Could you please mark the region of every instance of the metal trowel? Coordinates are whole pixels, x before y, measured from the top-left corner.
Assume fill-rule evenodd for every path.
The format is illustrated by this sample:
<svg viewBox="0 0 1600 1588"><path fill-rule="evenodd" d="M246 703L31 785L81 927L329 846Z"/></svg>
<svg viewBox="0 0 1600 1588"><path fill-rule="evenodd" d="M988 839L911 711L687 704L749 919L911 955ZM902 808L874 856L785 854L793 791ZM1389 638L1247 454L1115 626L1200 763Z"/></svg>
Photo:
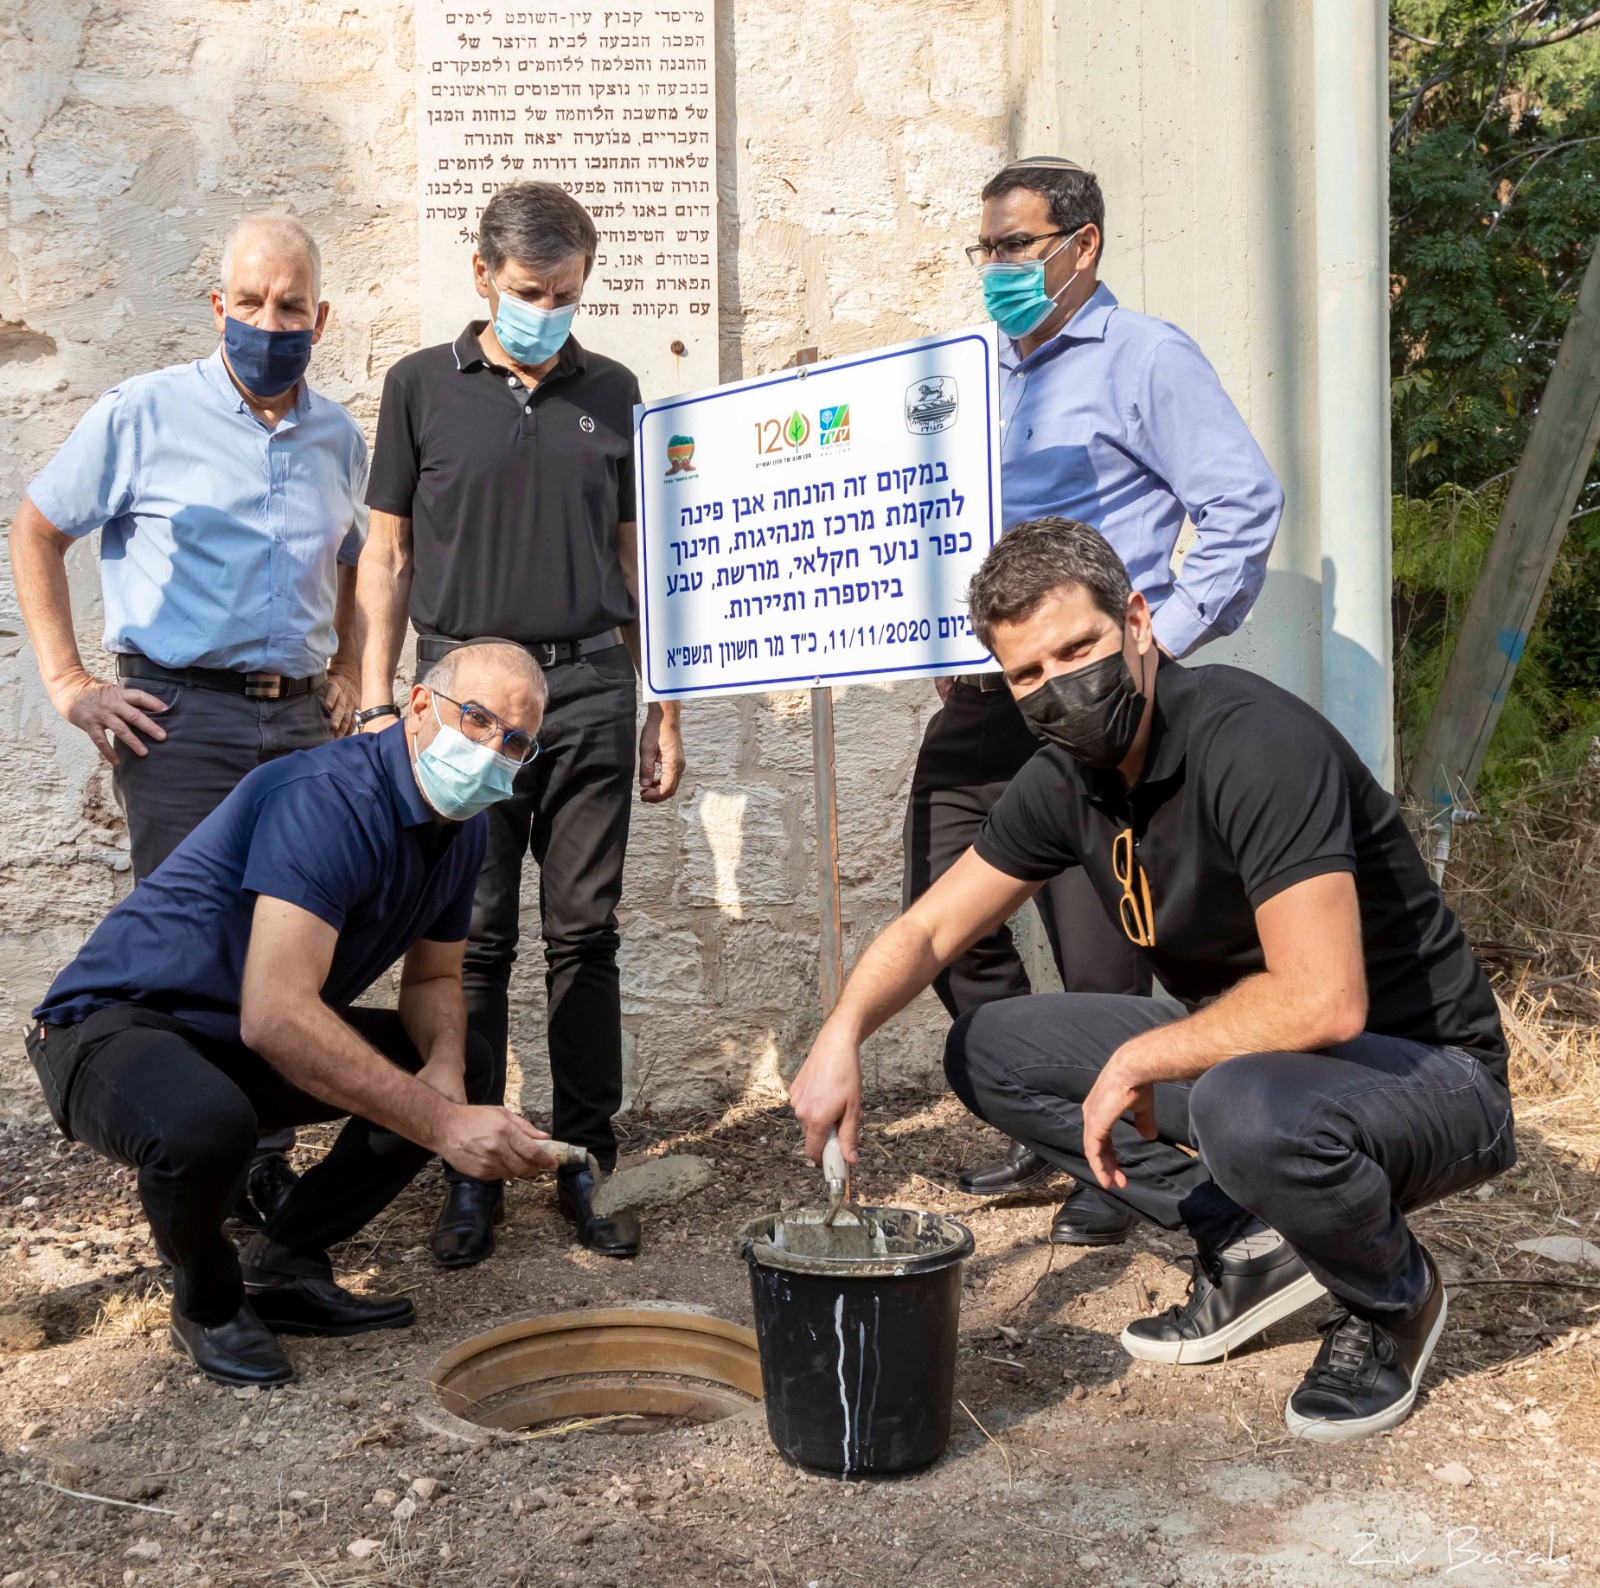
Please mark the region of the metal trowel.
<svg viewBox="0 0 1600 1588"><path fill-rule="evenodd" d="M827 1138L822 1157L822 1168L828 1191L828 1207L823 1223L831 1228L842 1210L853 1214L857 1223L865 1227L868 1223L864 1212L851 1198L851 1172L840 1145L837 1129L833 1129Z"/></svg>

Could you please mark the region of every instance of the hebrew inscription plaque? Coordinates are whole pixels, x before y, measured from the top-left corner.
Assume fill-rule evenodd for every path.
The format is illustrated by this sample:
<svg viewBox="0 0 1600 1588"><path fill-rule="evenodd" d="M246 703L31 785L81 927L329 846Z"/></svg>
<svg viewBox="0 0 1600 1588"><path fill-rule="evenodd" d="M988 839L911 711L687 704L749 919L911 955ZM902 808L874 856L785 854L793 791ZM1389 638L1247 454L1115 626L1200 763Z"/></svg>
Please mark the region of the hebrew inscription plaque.
<svg viewBox="0 0 1600 1588"><path fill-rule="evenodd" d="M452 339L469 319L488 315L472 287L470 262L483 207L501 186L520 179L558 182L587 206L600 232L599 254L573 328L580 341L633 367L648 399L712 385L718 380L716 294L715 52L712 0L688 6L581 7L564 4L509 5L500 0L467 8L440 0L416 0L417 96L421 328L424 345Z"/></svg>

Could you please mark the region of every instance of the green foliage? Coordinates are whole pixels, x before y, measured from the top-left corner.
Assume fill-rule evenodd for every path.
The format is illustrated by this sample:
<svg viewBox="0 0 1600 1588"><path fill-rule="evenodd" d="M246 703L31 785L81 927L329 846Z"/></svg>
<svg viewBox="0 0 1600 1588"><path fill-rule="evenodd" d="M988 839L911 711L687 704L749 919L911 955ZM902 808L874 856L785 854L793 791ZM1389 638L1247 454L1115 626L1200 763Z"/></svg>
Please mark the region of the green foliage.
<svg viewBox="0 0 1600 1588"><path fill-rule="evenodd" d="M1507 0L1391 0L1391 386L1394 466L1397 706L1402 758L1416 745L1497 518L1507 480L1518 462L1600 228L1600 28L1551 44L1549 36L1582 20L1592 7L1553 0L1531 5ZM1574 522L1502 715L1478 789L1490 801L1534 780L1577 769L1600 722L1600 513ZM1600 470L1580 495L1580 509L1600 502Z"/></svg>
<svg viewBox="0 0 1600 1588"><path fill-rule="evenodd" d="M1600 560L1588 535L1573 533L1558 558L1543 619L1535 628L1519 665L1475 792L1491 808L1527 785L1567 779L1581 770L1600 722ZM1418 745L1439 688L1448 654L1474 587L1497 522L1506 487L1500 482L1475 493L1443 485L1431 497L1393 499L1395 614L1396 714L1402 772Z"/></svg>

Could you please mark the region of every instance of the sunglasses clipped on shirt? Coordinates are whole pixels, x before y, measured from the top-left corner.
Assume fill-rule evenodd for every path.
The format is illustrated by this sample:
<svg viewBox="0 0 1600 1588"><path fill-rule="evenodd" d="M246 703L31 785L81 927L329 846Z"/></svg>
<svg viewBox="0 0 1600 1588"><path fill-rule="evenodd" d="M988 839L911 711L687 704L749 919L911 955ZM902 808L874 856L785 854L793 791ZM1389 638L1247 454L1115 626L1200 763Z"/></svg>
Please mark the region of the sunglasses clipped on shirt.
<svg viewBox="0 0 1600 1588"><path fill-rule="evenodd" d="M433 689L434 700L456 708L459 713L459 729L464 736L474 743L494 748L498 739L498 753L519 765L525 765L537 758L542 748L536 737L525 730L509 725L487 708L474 701L460 702Z"/></svg>
<svg viewBox="0 0 1600 1588"><path fill-rule="evenodd" d="M1112 850L1114 876L1124 891L1118 905L1121 927L1131 942L1142 948L1152 948L1155 943L1155 927L1152 900L1146 875L1137 857L1133 830L1129 828L1117 833Z"/></svg>

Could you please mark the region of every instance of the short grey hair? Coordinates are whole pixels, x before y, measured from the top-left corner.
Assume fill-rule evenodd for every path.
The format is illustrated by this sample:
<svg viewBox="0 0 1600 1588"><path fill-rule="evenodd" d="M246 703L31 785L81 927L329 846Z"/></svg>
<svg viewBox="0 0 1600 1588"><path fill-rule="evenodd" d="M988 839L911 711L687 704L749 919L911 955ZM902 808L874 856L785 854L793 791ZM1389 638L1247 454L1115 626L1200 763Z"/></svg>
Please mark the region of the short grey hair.
<svg viewBox="0 0 1600 1588"><path fill-rule="evenodd" d="M234 255L241 241L248 236L259 234L270 238L279 255L302 253L311 264L314 302L321 300L322 258L320 248L311 232L297 216L278 212L261 212L247 215L239 219L228 232L222 248L219 270L220 285L225 293L229 285Z"/></svg>
<svg viewBox="0 0 1600 1588"><path fill-rule="evenodd" d="M453 693L461 659L471 653L493 652L492 659L506 671L520 675L533 691L542 705L548 701L548 688L543 669L527 649L512 641L496 638L485 638L468 642L451 650L429 665L417 681L427 687L448 694Z"/></svg>
<svg viewBox="0 0 1600 1588"><path fill-rule="evenodd" d="M597 255L598 235L592 217L580 202L560 186L541 182L516 182L501 188L489 201L481 217L477 251L493 275L510 259L535 270L547 270L561 265L580 253L584 256L586 275Z"/></svg>
<svg viewBox="0 0 1600 1588"><path fill-rule="evenodd" d="M1132 584L1124 563L1100 533L1084 523L1060 517L1048 517L1017 524L989 551L969 587L969 616L973 630L986 649L993 651L993 633L997 625L1026 619L1057 589L1076 586L1088 592L1096 607L1119 624L1125 623Z"/></svg>

